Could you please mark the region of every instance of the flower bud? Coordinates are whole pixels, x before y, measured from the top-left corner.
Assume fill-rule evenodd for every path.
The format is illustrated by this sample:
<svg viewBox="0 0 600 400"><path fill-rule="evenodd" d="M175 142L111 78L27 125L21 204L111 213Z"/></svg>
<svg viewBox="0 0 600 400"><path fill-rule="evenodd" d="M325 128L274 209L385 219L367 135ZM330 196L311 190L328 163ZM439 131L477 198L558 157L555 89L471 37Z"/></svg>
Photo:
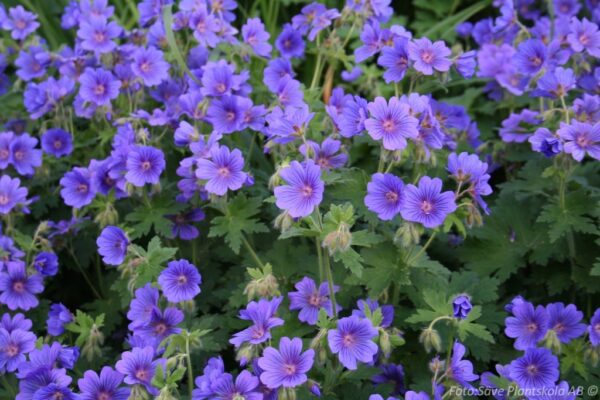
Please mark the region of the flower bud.
<svg viewBox="0 0 600 400"><path fill-rule="evenodd" d="M112 203L106 203L106 206L104 210L98 213L94 220L95 222L99 224L101 228L102 228L108 225L115 225L118 221L118 211L113 207Z"/></svg>
<svg viewBox="0 0 600 400"><path fill-rule="evenodd" d="M389 333L386 330L382 329L380 331L379 342L381 350L385 358L389 358L391 354L391 342Z"/></svg>
<svg viewBox="0 0 600 400"><path fill-rule="evenodd" d="M255 351L254 346L250 345L244 345L239 348L239 349L236 355L236 359L240 364L243 367L253 360L255 355Z"/></svg>
<svg viewBox="0 0 600 400"><path fill-rule="evenodd" d="M321 393L320 386L317 382L312 380L308 380L307 385L309 390L313 395L317 397L321 397Z"/></svg>
<svg viewBox="0 0 600 400"><path fill-rule="evenodd" d="M560 354L561 348L561 343L556 332L552 329L551 329L549 330L548 330L544 338L544 346L548 348L555 354Z"/></svg>
<svg viewBox="0 0 600 400"><path fill-rule="evenodd" d="M464 294L460 294L455 297L452 303L453 307L453 314L455 318L460 319L465 319L473 308L468 295Z"/></svg>
<svg viewBox="0 0 600 400"><path fill-rule="evenodd" d="M282 233L286 231L293 225L294 221L287 211L284 211L276 217L274 224L274 227L282 232Z"/></svg>
<svg viewBox="0 0 600 400"><path fill-rule="evenodd" d="M245 294L247 294L249 300L256 297L262 298L263 297L271 297L279 295L278 283L276 278L270 273L269 273L257 279L254 279L248 283L244 291Z"/></svg>
<svg viewBox="0 0 600 400"><path fill-rule="evenodd" d="M404 222L396 232L394 239L394 242L401 245L403 248L407 248L411 246L419 243L420 233L416 225L408 222Z"/></svg>
<svg viewBox="0 0 600 400"><path fill-rule="evenodd" d="M173 396L169 388L167 386L162 388L159 394L156 398L156 400L177 400L177 398Z"/></svg>
<svg viewBox="0 0 600 400"><path fill-rule="evenodd" d="M290 387L292 388L281 388L279 392L279 399L282 400L296 400L297 397L295 388Z"/></svg>
<svg viewBox="0 0 600 400"><path fill-rule="evenodd" d="M101 347L104 342L104 336L95 323L91 328L87 340L82 349L82 354L88 361L92 361L95 356L101 357L102 353Z"/></svg>
<svg viewBox="0 0 600 400"><path fill-rule="evenodd" d="M344 252L350 247L352 240L352 235L350 232L350 226L344 222L340 222L338 229L327 234L323 241L323 246L329 250L329 254L332 255L337 251Z"/></svg>
<svg viewBox="0 0 600 400"><path fill-rule="evenodd" d="M430 328L425 328L422 332L419 338L420 343L422 343L427 353L431 352L432 349L435 349L438 353L441 349L441 339L436 329Z"/></svg>
<svg viewBox="0 0 600 400"><path fill-rule="evenodd" d="M596 347L591 347L587 349L584 353L584 359L588 362L595 368L598 364L600 360L600 346L594 346Z"/></svg>
<svg viewBox="0 0 600 400"><path fill-rule="evenodd" d="M443 370L445 369L445 361L442 360L437 356L433 358L429 364L429 368L432 373L434 374L441 375Z"/></svg>

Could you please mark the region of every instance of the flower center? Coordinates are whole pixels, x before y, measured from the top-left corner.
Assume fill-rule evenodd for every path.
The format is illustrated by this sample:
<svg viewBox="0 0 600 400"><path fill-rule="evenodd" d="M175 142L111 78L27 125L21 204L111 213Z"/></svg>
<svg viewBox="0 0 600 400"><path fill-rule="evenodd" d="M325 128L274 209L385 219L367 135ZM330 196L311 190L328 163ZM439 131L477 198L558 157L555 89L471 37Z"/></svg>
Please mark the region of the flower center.
<svg viewBox="0 0 600 400"><path fill-rule="evenodd" d="M97 95L102 95L105 93L106 89L104 85L105 84L98 84L95 86L94 93Z"/></svg>
<svg viewBox="0 0 600 400"><path fill-rule="evenodd" d="M146 171L150 170L151 166L151 165L150 161L143 161L141 165L143 170Z"/></svg>
<svg viewBox="0 0 600 400"><path fill-rule="evenodd" d="M57 150L62 148L62 146L63 146L61 141L59 140L55 140L53 143L54 148L57 149Z"/></svg>
<svg viewBox="0 0 600 400"><path fill-rule="evenodd" d="M536 375L538 372L538 368L537 366L532 364L532 365L527 366L527 368L526 369L529 375L532 376Z"/></svg>
<svg viewBox="0 0 600 400"><path fill-rule="evenodd" d="M356 341L355 337L351 334L345 334L343 337L343 343L345 347L350 347L354 345Z"/></svg>
<svg viewBox="0 0 600 400"><path fill-rule="evenodd" d="M82 183L77 186L77 192L82 193L87 193L88 189L88 185Z"/></svg>
<svg viewBox="0 0 600 400"><path fill-rule="evenodd" d="M576 139L576 142L579 147L585 148L589 146L591 142L587 136L582 134L580 135L578 135Z"/></svg>
<svg viewBox="0 0 600 400"><path fill-rule="evenodd" d="M329 160L325 157L320 157L316 159L316 163L320 166L324 168L329 167L330 165Z"/></svg>
<svg viewBox="0 0 600 400"><path fill-rule="evenodd" d="M230 111L226 113L226 119L229 121L233 121L235 118L235 113L231 111Z"/></svg>
<svg viewBox="0 0 600 400"><path fill-rule="evenodd" d="M7 357L11 358L15 356L19 353L19 347L18 345L14 343L9 343L11 344L8 344L4 350L4 352L9 356Z"/></svg>
<svg viewBox="0 0 600 400"><path fill-rule="evenodd" d="M24 157L24 152L21 150L17 150L14 155L15 159L19 160L19 161L23 159Z"/></svg>
<svg viewBox="0 0 600 400"><path fill-rule="evenodd" d="M433 61L434 57L433 52L430 50L424 50L423 52L422 50L421 57L422 61L428 64L429 64Z"/></svg>
<svg viewBox="0 0 600 400"><path fill-rule="evenodd" d="M285 375L291 375L295 374L296 370L296 365L292 364L284 364L284 367L283 367Z"/></svg>
<svg viewBox="0 0 600 400"><path fill-rule="evenodd" d="M23 282L21 281L17 281L13 283L13 290L18 293L20 293L24 292L25 286Z"/></svg>
<svg viewBox="0 0 600 400"><path fill-rule="evenodd" d="M313 188L311 186L305 185L301 190L301 192L302 196L307 198L311 196L313 192Z"/></svg>
<svg viewBox="0 0 600 400"><path fill-rule="evenodd" d="M385 194L385 198L387 202L392 203L396 203L398 199L398 194L392 191L390 191Z"/></svg>
<svg viewBox="0 0 600 400"><path fill-rule="evenodd" d="M384 130L384 131L388 132L388 133L393 131L395 127L395 124L393 120L389 119L383 121L382 126Z"/></svg>
<svg viewBox="0 0 600 400"><path fill-rule="evenodd" d="M254 327L254 328L252 331L252 338L254 339L258 339L263 337L265 333L264 329L260 327Z"/></svg>
<svg viewBox="0 0 600 400"><path fill-rule="evenodd" d="M284 48L289 49L291 48L291 41L288 39L286 39L283 44Z"/></svg>
<svg viewBox="0 0 600 400"><path fill-rule="evenodd" d="M430 214L433 208L433 204L429 201L427 200L423 200L421 203L421 210L426 214Z"/></svg>
<svg viewBox="0 0 600 400"><path fill-rule="evenodd" d="M148 371L144 369L139 369L135 372L135 376L138 380L143 381L147 381L148 377Z"/></svg>
<svg viewBox="0 0 600 400"><path fill-rule="evenodd" d="M320 306L321 302L321 298L318 294L314 293L310 295L308 302L311 306L315 306L316 307Z"/></svg>
<svg viewBox="0 0 600 400"><path fill-rule="evenodd" d="M17 29L21 30L25 29L27 25L25 21L21 19L17 19L16 21L15 19L15 25Z"/></svg>
<svg viewBox="0 0 600 400"><path fill-rule="evenodd" d="M534 57L530 57L530 62L536 67L541 65L542 63L542 59L538 56L532 56Z"/></svg>
<svg viewBox="0 0 600 400"><path fill-rule="evenodd" d="M9 203L10 199L6 194L0 194L0 205L5 205Z"/></svg>
<svg viewBox="0 0 600 400"><path fill-rule="evenodd" d="M186 276L182 274L183 275L179 275L177 279L178 284L182 285L187 283L187 278Z"/></svg>
<svg viewBox="0 0 600 400"><path fill-rule="evenodd" d="M224 93L226 90L226 85L223 83L218 83L215 87L218 93Z"/></svg>
<svg viewBox="0 0 600 400"><path fill-rule="evenodd" d="M229 168L225 167L222 167L218 169L218 174L222 177L228 177L230 175L230 171Z"/></svg>
<svg viewBox="0 0 600 400"><path fill-rule="evenodd" d="M102 32L96 32L94 35L94 39L97 43L101 43L105 41L106 37L106 35Z"/></svg>
<svg viewBox="0 0 600 400"><path fill-rule="evenodd" d="M553 328L554 331L558 333L561 333L565 331L565 326L561 323L557 323Z"/></svg>
<svg viewBox="0 0 600 400"><path fill-rule="evenodd" d="M531 323L527 325L526 328L528 332L532 333L536 331L537 331L538 328L536 323Z"/></svg>
<svg viewBox="0 0 600 400"><path fill-rule="evenodd" d="M52 396L51 399L54 400L63 400L64 398L64 397L63 393L59 392L55 392Z"/></svg>
<svg viewBox="0 0 600 400"><path fill-rule="evenodd" d="M579 37L579 40L581 44L585 46L586 45L589 43L589 38L586 34L582 33Z"/></svg>
<svg viewBox="0 0 600 400"><path fill-rule="evenodd" d="M6 149L1 149L0 152L0 159L7 159L9 156L9 151Z"/></svg>
<svg viewBox="0 0 600 400"><path fill-rule="evenodd" d="M155 326L154 330L157 335L161 335L165 333L167 331L167 327L163 322L159 323Z"/></svg>
<svg viewBox="0 0 600 400"><path fill-rule="evenodd" d="M145 61L140 64L140 70L146 73L150 71L151 67L149 62Z"/></svg>
<svg viewBox="0 0 600 400"><path fill-rule="evenodd" d="M111 400L111 395L108 393L104 391L103 391L99 393L98 392L97 400Z"/></svg>

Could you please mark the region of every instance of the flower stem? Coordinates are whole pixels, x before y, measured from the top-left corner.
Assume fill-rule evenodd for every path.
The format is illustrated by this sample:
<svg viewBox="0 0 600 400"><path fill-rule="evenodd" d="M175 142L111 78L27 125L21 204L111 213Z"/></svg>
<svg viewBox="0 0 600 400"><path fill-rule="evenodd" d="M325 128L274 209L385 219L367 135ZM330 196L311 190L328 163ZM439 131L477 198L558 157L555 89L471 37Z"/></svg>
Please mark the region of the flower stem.
<svg viewBox="0 0 600 400"><path fill-rule="evenodd" d="M315 240L316 247L318 260L319 273L319 277L320 281L321 282L325 281L325 275L323 265L323 256L320 242L319 237L316 237Z"/></svg>
<svg viewBox="0 0 600 400"><path fill-rule="evenodd" d="M415 256L411 257L408 262L409 265L415 260L419 258L425 251L430 245L435 237L436 236L436 232L434 231L430 236L426 243L424 245Z"/></svg>
<svg viewBox="0 0 600 400"><path fill-rule="evenodd" d="M334 288L333 277L329 260L329 256L328 253L325 253L324 256L325 272L326 270L329 291L333 314L335 319L337 317L337 307Z"/></svg>
<svg viewBox="0 0 600 400"><path fill-rule="evenodd" d="M188 384L188 388L190 399L192 398L193 388L194 390L193 374L191 358L190 350L189 335L189 331L186 337L186 356L187 370Z"/></svg>
<svg viewBox="0 0 600 400"><path fill-rule="evenodd" d="M242 235L241 238L244 245L246 249L250 254L253 259L262 270L265 266L256 253L253 248L244 235Z"/></svg>

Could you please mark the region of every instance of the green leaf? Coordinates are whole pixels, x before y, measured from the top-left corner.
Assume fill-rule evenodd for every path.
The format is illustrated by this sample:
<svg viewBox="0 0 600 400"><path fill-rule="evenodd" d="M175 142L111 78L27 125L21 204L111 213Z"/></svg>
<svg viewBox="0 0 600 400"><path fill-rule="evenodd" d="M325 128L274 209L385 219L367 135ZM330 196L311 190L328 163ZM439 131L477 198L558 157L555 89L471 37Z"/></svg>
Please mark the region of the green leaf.
<svg viewBox="0 0 600 400"><path fill-rule="evenodd" d="M471 311L465 319L459 321L458 326L458 335L461 341L465 341L470 335L477 337L487 342L491 343L495 343L493 337L484 325L472 322L481 317L482 313L480 306L474 306Z"/></svg>
<svg viewBox="0 0 600 400"><path fill-rule="evenodd" d="M147 250L142 249L138 246L134 247L141 257L141 263L136 267L137 274L135 282L135 287L140 287L146 284L146 283L155 281L167 262L173 258L177 251L178 248L162 247L160 237L156 236L149 242Z"/></svg>
<svg viewBox="0 0 600 400"><path fill-rule="evenodd" d="M209 232L209 237L224 237L227 244L234 252L235 254L239 254L243 236L245 234L268 232L267 226L256 218L251 218L260 212L260 206L262 202L259 198L251 199L247 199L244 195L239 194L228 204L225 215L216 217L211 221L212 225Z"/></svg>
<svg viewBox="0 0 600 400"><path fill-rule="evenodd" d="M555 242L569 232L592 233L598 233L598 228L592 219L585 214L590 210L588 196L585 191L582 190L569 194L566 198L564 209L557 201L555 201L545 206L537 221L548 223L550 229L548 233L550 238L551 242Z"/></svg>
<svg viewBox="0 0 600 400"><path fill-rule="evenodd" d="M128 233L131 239L136 239L149 234L153 229L155 233L163 237L172 237L172 222L165 215L174 214L183 209L186 205L163 199L157 199L147 206L138 206L135 211L130 213L125 217L126 221L133 223L132 227L133 231Z"/></svg>
<svg viewBox="0 0 600 400"><path fill-rule="evenodd" d="M95 319L80 310L77 310L74 319L74 321L64 326L66 330L78 334L75 344L80 347L84 345L87 341L91 334L92 329L94 328L98 330L103 327L104 319L104 314L98 315Z"/></svg>
<svg viewBox="0 0 600 400"><path fill-rule="evenodd" d="M399 249L394 245L388 242L384 242L377 246L363 249L360 254L363 259L365 264L373 268L367 268L365 272L369 278L366 283L372 295L376 296L380 294L392 283L399 285L404 285L409 283L409 268L402 258Z"/></svg>

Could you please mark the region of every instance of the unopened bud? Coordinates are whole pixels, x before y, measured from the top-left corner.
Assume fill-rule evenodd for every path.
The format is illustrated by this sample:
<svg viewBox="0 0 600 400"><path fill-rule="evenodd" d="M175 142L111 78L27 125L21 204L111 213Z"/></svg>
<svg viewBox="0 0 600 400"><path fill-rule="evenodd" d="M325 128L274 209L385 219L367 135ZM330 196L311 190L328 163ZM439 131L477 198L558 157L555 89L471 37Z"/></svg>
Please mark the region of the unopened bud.
<svg viewBox="0 0 600 400"><path fill-rule="evenodd" d="M388 332L382 329L383 330L380 330L379 342L381 350L385 358L389 358L389 357L391 353L391 343L390 336Z"/></svg>
<svg viewBox="0 0 600 400"><path fill-rule="evenodd" d="M560 354L561 348L561 343L556 332L552 329L550 329L545 336L544 341L544 343L545 347L549 348L554 354Z"/></svg>
<svg viewBox="0 0 600 400"><path fill-rule="evenodd" d="M422 332L419 339L420 343L422 343L427 353L431 352L432 349L435 349L438 353L441 349L441 339L438 332L432 328L425 328Z"/></svg>
<svg viewBox="0 0 600 400"><path fill-rule="evenodd" d="M279 399L282 400L296 400L297 397L295 388L291 387L289 388L281 388L279 392Z"/></svg>
<svg viewBox="0 0 600 400"><path fill-rule="evenodd" d="M236 355L236 359L242 366L242 367L246 365L252 360L253 360L255 353L254 346L250 345L243 345L238 351Z"/></svg>
<svg viewBox="0 0 600 400"><path fill-rule="evenodd" d="M88 361L92 361L95 356L100 357L102 354L101 346L103 345L104 341L104 336L95 323L91 328L87 340L82 349L82 354Z"/></svg>
<svg viewBox="0 0 600 400"><path fill-rule="evenodd" d="M352 235L350 232L350 227L346 222L341 222L337 230L333 231L326 235L323 241L323 246L329 250L330 255L333 255L336 251L345 252L350 247L352 240Z"/></svg>
<svg viewBox="0 0 600 400"><path fill-rule="evenodd" d="M245 294L247 294L249 300L257 297L260 298L271 297L279 295L278 283L276 278L272 274L268 274L259 279L254 279L248 283L244 291Z"/></svg>
<svg viewBox="0 0 600 400"><path fill-rule="evenodd" d="M287 211L284 211L276 217L274 224L274 227L283 233L284 232L285 232L293 225L294 221Z"/></svg>
<svg viewBox="0 0 600 400"><path fill-rule="evenodd" d="M400 244L403 248L407 248L419 243L420 233L416 225L408 222L405 222L396 232L394 239L394 242Z"/></svg>
<svg viewBox="0 0 600 400"><path fill-rule="evenodd" d="M600 346L594 346L596 347L591 347L584 352L584 358L591 366L595 368L598 364L600 360Z"/></svg>
<svg viewBox="0 0 600 400"><path fill-rule="evenodd" d="M308 380L307 385L309 390L313 395L317 397L321 397L321 394L320 385L316 382L312 380Z"/></svg>
<svg viewBox="0 0 600 400"><path fill-rule="evenodd" d="M157 395L156 400L177 400L177 398L173 396L169 388L167 387L163 387L160 392L158 396Z"/></svg>
<svg viewBox="0 0 600 400"><path fill-rule="evenodd" d="M441 373L445 368L445 362L438 357L434 357L429 364L429 368L432 373L439 375L441 375Z"/></svg>
<svg viewBox="0 0 600 400"><path fill-rule="evenodd" d="M476 226L482 226L483 222L483 220L480 212L475 205L471 204L467 207L468 211L468 214L466 220L467 224L469 227Z"/></svg>
<svg viewBox="0 0 600 400"><path fill-rule="evenodd" d="M113 207L112 203L107 203L105 209L98 213L94 220L95 222L99 224L101 228L110 225L115 225L118 221L118 211Z"/></svg>

